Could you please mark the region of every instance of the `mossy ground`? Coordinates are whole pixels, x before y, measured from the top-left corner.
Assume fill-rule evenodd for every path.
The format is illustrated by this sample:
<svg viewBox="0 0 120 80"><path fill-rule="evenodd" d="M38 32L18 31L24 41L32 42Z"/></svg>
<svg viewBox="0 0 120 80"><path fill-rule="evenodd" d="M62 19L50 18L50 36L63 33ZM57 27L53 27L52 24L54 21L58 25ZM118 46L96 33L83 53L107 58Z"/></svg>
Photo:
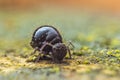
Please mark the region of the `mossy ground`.
<svg viewBox="0 0 120 80"><path fill-rule="evenodd" d="M91 14L78 14L76 15L74 14L63 16L65 14L55 13L50 14L52 13L49 11L44 12L46 13L35 14L37 13L13 13L8 13L10 14L1 12L0 27L1 34L0 43L0 80L109 80L119 80L120 70L120 43L119 39L120 31L120 25L118 19L109 16L97 15L95 16ZM75 49L70 51L72 51L72 59L68 59L68 54L65 58L61 64L56 64L52 62L54 61L48 60L40 60L40 62L36 63L32 62L36 57L37 54L30 57L30 53L34 50L30 47L29 43L33 32L39 25L50 24L54 26L58 29L59 29L63 37L65 43L67 43L67 41L71 40L75 47Z"/></svg>

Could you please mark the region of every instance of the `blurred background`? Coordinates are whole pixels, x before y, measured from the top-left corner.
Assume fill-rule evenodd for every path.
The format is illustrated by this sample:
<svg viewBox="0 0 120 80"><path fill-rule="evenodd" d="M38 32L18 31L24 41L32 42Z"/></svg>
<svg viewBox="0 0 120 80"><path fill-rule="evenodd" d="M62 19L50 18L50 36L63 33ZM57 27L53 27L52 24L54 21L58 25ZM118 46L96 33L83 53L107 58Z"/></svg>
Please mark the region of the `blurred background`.
<svg viewBox="0 0 120 80"><path fill-rule="evenodd" d="M120 10L120 4L119 6L120 1L118 0L104 0L106 1L102 0L90 0L92 1L86 0L8 0L10 1L6 0L0 0L0 9L5 10L19 10L17 11L21 10L25 10L36 9L41 9L46 7L49 8L52 6L53 8L53 6L55 7L59 7L57 6L64 8L69 7L69 8L81 10L81 9L83 10L96 11L100 11L100 12L102 11L110 13L110 14L113 13L119 14Z"/></svg>
<svg viewBox="0 0 120 80"><path fill-rule="evenodd" d="M0 0L0 80L34 80L38 79L39 80L63 80L67 80L63 78L65 77L68 78L72 80L79 80L80 77L83 80L119 80L120 78L120 42L120 0ZM52 62L46 61L44 63L44 60L39 63L41 64L29 63L25 61L30 57L30 59L34 61L38 55L30 56L30 54L33 50L30 45L31 38L34 31L37 28L42 25L51 25L57 28L61 34L65 43L67 43L67 41L71 41L75 47L74 51L72 51L73 53L73 59L68 61L63 63L59 65L53 64ZM118 78L113 78L118 75ZM69 75L65 73L68 71ZM76 74L75 71L79 73L80 74ZM7 73L9 75L7 75L3 73ZM6 75L3 78L2 75ZM85 77L84 74L87 73ZM64 74L61 73L63 72Z"/></svg>
<svg viewBox="0 0 120 80"><path fill-rule="evenodd" d="M104 37L109 39L114 38L118 40L114 41L114 42L116 45L119 40L120 18L120 0L0 0L0 38L2 47L7 45L4 44L10 45L12 42L17 41L21 41L23 40L27 42L26 44L28 45L31 39L32 34L36 28L42 25L52 25L56 27L61 33L62 34L65 41L66 41L70 40L74 42L75 45L79 47L81 45L93 45L93 42L101 40L103 40Z"/></svg>

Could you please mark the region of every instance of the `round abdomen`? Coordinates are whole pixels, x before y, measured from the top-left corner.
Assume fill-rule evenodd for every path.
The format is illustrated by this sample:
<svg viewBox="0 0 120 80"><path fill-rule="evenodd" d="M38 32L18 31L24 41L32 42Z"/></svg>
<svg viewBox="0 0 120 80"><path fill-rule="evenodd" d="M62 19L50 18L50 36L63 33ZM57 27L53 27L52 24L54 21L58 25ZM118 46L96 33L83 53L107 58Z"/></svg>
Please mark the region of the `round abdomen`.
<svg viewBox="0 0 120 80"><path fill-rule="evenodd" d="M65 45L66 44L60 43L58 43L54 45L52 50L52 54L54 59L59 61L64 60L62 59L66 56L67 52L67 49Z"/></svg>

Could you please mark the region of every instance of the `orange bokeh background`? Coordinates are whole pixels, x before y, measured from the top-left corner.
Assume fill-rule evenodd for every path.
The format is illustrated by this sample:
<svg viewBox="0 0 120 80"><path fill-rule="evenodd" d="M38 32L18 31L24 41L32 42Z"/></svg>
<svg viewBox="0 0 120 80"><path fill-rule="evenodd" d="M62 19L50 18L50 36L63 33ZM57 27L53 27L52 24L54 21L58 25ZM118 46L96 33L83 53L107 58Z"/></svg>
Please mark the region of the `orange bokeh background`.
<svg viewBox="0 0 120 80"><path fill-rule="evenodd" d="M40 8L45 5L49 5L49 6L51 5L58 6L66 8L67 6L67 8L78 9L83 9L93 11L102 11L116 13L120 13L120 0L0 0L0 8L5 10L6 9L28 9L34 7Z"/></svg>
<svg viewBox="0 0 120 80"><path fill-rule="evenodd" d="M50 6L54 6L63 7L64 9L68 8L67 9L73 10L71 9L82 10L80 9L90 11L105 12L114 14L118 14L119 16L120 10L120 0L0 0L0 9L3 10L26 10L39 9L43 8L47 6L50 7Z"/></svg>

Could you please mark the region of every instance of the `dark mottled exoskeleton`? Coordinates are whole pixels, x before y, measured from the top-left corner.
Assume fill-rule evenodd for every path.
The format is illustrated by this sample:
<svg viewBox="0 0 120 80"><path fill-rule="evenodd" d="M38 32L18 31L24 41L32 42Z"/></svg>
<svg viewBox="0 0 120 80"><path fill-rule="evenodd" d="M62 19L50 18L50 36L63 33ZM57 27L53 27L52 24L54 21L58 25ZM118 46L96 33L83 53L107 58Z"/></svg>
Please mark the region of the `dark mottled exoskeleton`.
<svg viewBox="0 0 120 80"><path fill-rule="evenodd" d="M35 49L33 53L33 54L37 51L39 51L40 52L38 57L36 61L37 62L38 62L40 57L41 53L45 55L50 55L54 62L61 62L66 55L68 50L69 56L71 59L71 55L69 47L64 44L62 40L62 38L59 32L55 27L47 25L43 25L45 26L41 26L34 31L31 42L30 41L30 45L33 46L31 47Z"/></svg>

